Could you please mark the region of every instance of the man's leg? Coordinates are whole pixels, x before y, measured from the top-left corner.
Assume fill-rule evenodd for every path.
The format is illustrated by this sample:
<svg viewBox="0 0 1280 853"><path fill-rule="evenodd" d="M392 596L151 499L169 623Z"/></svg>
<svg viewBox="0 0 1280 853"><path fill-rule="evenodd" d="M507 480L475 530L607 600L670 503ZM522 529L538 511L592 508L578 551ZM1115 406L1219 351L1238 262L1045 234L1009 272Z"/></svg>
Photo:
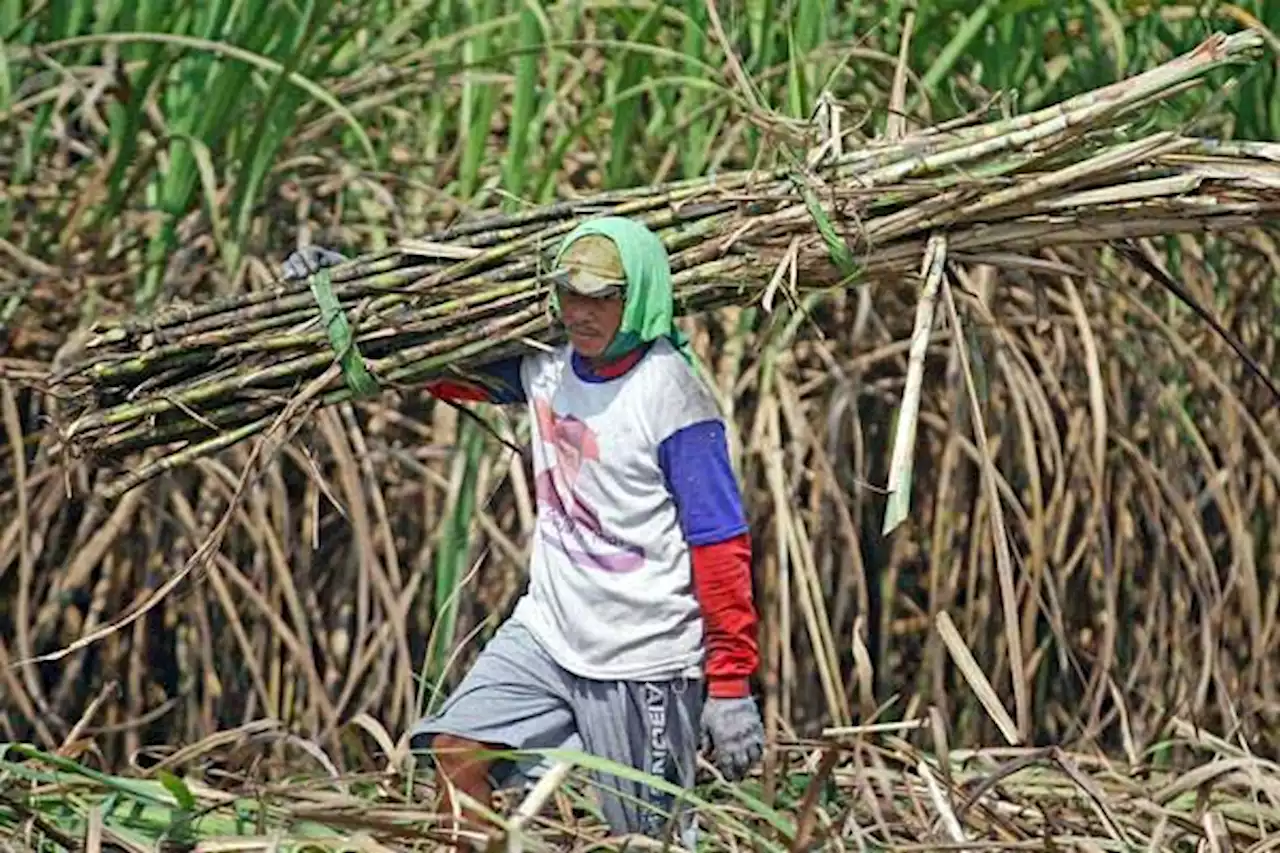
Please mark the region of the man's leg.
<svg viewBox="0 0 1280 853"><path fill-rule="evenodd" d="M517 750L560 747L574 732L574 723L564 676L523 626L510 621L501 626L478 656L474 665L437 713L421 720L411 731L410 748L416 751L430 750L440 780L441 812L452 814L455 802L449 787L453 786L488 807L491 790L514 779L521 762L494 760L481 752L506 749Z"/></svg>
<svg viewBox="0 0 1280 853"><path fill-rule="evenodd" d="M478 819L484 819L481 815L471 814L469 810L455 802L454 789L460 791L468 797L486 806L490 806L493 787L491 777L492 763L484 752L510 748L501 744L487 744L467 738L446 734L438 734L433 737L430 744L436 767L438 780L438 795L437 812L452 815L456 813Z"/></svg>
<svg viewBox="0 0 1280 853"><path fill-rule="evenodd" d="M573 705L576 722L586 751L667 781L680 789L691 789L695 778L702 693L702 682L683 678L657 682L603 682L576 678ZM663 838L669 831L673 839L692 850L693 818L671 793L610 774L592 774L600 793L602 810L614 834L634 833ZM675 808L681 809L676 826L669 827Z"/></svg>

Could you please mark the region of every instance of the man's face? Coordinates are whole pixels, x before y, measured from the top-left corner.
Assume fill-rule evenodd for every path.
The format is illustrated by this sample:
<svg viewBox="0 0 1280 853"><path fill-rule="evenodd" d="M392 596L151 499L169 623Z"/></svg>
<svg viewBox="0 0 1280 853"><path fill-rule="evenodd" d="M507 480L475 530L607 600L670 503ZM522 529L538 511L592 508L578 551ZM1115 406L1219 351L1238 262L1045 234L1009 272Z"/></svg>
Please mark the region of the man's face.
<svg viewBox="0 0 1280 853"><path fill-rule="evenodd" d="M562 320L567 329L571 345L578 353L589 358L595 358L603 354L613 339L620 326L624 308L624 300L620 295L603 298L589 298L564 288L560 288L558 295Z"/></svg>

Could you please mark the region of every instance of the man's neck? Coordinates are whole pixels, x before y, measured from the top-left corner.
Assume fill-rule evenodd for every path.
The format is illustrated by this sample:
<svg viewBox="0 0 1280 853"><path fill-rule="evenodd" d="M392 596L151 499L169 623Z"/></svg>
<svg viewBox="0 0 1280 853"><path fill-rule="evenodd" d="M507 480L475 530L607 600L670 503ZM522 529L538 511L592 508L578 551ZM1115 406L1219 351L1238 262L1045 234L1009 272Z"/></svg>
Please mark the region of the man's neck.
<svg viewBox="0 0 1280 853"><path fill-rule="evenodd" d="M582 378L587 380L602 381L618 378L635 366L648 350L648 346L642 346L620 356L612 357L589 357L574 351L573 356L575 372Z"/></svg>

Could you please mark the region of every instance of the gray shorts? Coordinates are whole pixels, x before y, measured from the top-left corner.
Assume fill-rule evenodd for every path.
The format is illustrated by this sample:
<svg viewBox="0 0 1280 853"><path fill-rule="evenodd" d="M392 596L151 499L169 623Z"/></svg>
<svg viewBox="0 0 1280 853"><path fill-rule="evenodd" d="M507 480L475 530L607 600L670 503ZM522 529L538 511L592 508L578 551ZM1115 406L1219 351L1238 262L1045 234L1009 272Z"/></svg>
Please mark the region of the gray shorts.
<svg viewBox="0 0 1280 853"><path fill-rule="evenodd" d="M441 733L515 750L538 749L575 749L634 768L687 790L694 784L703 690L699 681L682 678L663 682L604 681L581 678L560 667L522 624L510 619L496 631L464 678L437 713L421 720L411 731L410 747L417 752L430 750L432 737ZM675 804L673 796L632 780L594 771L590 775L599 793L601 809L614 834L636 833L656 837L666 835ZM491 773L496 788L525 784L535 775L541 758L535 755L523 761L496 760ZM682 804L673 838L691 848L693 827L688 804Z"/></svg>

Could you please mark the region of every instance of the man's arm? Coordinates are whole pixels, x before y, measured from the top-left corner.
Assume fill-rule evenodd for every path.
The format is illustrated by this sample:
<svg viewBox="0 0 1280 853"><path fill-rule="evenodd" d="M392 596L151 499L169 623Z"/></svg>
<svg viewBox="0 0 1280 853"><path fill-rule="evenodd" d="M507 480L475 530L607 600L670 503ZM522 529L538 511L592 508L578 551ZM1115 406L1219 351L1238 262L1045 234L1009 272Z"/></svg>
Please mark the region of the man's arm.
<svg viewBox="0 0 1280 853"><path fill-rule="evenodd" d="M659 447L659 461L679 514L681 528L690 546L694 589L703 611L707 650L706 675L711 699L749 697L749 678L756 671L759 660L756 633L758 619L752 596L751 569L751 539L739 488L730 462L723 421L713 418L687 426L668 437Z"/></svg>
<svg viewBox="0 0 1280 853"><path fill-rule="evenodd" d="M756 636L757 617L752 598L750 537L739 488L730 463L723 421L715 415L676 431L659 445L659 460L678 511L682 531L691 548L693 585L703 613L707 649L706 670L708 698L701 716L702 733L714 748L716 766L730 781L742 779L764 750L764 729L748 680L759 664Z"/></svg>
<svg viewBox="0 0 1280 853"><path fill-rule="evenodd" d="M475 376L475 380L462 378L433 380L426 383L426 390L435 397L455 402L485 402L499 404L524 403L526 399L521 378L521 365L523 356L517 355L481 365L469 371Z"/></svg>

